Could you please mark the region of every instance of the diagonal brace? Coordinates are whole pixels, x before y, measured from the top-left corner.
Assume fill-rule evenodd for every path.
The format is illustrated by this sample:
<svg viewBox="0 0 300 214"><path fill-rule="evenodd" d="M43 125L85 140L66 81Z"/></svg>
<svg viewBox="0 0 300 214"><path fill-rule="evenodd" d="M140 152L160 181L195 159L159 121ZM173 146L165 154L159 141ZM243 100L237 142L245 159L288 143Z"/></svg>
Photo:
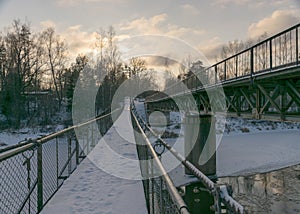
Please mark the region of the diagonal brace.
<svg viewBox="0 0 300 214"><path fill-rule="evenodd" d="M280 112L282 112L280 108L277 103L273 100L273 97L270 97L270 95L268 93L261 85L257 84L257 86L264 95L273 106ZM276 86L276 88L275 91L277 88Z"/></svg>

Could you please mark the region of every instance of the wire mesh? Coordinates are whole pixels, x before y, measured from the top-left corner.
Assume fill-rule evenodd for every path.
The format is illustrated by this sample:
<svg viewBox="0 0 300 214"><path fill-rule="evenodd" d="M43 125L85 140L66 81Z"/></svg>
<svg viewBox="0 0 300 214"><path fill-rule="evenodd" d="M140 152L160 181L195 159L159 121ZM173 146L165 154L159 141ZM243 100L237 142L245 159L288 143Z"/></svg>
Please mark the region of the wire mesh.
<svg viewBox="0 0 300 214"><path fill-rule="evenodd" d="M181 207L180 203L175 199L177 198L172 197L171 192L168 188L168 185L174 185L172 184L167 184L166 180L155 161L158 157L151 152L149 146L146 141L141 134L140 135L136 124L133 119L133 126L136 130L135 134L137 151L140 162L140 166L141 172L143 179L143 185L147 208L150 214L159 213L174 214L181 213Z"/></svg>
<svg viewBox="0 0 300 214"><path fill-rule="evenodd" d="M36 162L36 151L33 147L32 149L26 151L18 154L10 158L5 160L0 163L0 178L1 182L0 189L0 213L23 213L23 211L33 212L37 210L33 199L36 198L36 188L37 170L35 162Z"/></svg>
<svg viewBox="0 0 300 214"><path fill-rule="evenodd" d="M79 125L72 127L36 140L30 140L17 146L13 146L10 148L0 150L0 213L10 214L19 213L39 213L43 207L51 198L70 175L85 157L94 147L99 140L94 133L99 130L104 133L112 126L111 112L96 119L98 126L91 122L87 122L83 125ZM87 130L81 139L77 139L74 130L80 126Z"/></svg>

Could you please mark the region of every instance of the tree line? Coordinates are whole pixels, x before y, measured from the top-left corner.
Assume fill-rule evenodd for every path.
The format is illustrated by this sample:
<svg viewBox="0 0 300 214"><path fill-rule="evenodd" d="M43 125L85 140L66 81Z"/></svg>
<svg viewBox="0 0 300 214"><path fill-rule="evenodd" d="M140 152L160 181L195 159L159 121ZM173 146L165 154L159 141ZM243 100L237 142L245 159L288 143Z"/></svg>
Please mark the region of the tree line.
<svg viewBox="0 0 300 214"><path fill-rule="evenodd" d="M97 57L86 54L78 54L74 62L70 63L69 59L67 42L59 35L55 31L53 27L46 28L38 32L34 32L29 23L18 20L14 20L10 26L1 33L0 40L0 105L1 117L0 128L27 126L31 124L38 125L45 125L53 123L54 115L65 110L71 113L72 105L72 99L77 80L84 76L86 82L80 81L80 84L88 86L92 85L99 88L95 104L97 110L96 114L109 108L111 103L112 98L119 85L131 76L143 71L147 69L145 60L137 58L130 59L127 63L121 61L120 52L116 43L116 34L114 28L102 29L97 33L95 48L97 51Z"/></svg>

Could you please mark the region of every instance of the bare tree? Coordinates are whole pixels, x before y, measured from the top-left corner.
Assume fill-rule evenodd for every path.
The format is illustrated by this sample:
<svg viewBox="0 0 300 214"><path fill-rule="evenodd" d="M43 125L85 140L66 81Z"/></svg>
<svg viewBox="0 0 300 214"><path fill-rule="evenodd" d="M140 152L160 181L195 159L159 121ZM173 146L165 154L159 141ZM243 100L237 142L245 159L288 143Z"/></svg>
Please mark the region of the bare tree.
<svg viewBox="0 0 300 214"><path fill-rule="evenodd" d="M143 59L138 57L134 57L130 59L129 66L128 65L130 75L129 75L130 77L136 75L141 72L146 70L147 69L146 65L146 61Z"/></svg>
<svg viewBox="0 0 300 214"><path fill-rule="evenodd" d="M101 29L97 32L96 37L96 41L95 45L96 51L97 49L100 53L100 57L99 55L100 60L98 61L97 62L97 67L100 63L100 65L103 65L103 57L106 44L106 32L103 28L99 28Z"/></svg>
<svg viewBox="0 0 300 214"><path fill-rule="evenodd" d="M97 98L97 104L101 106L96 107L101 110L108 108L111 102L114 93L117 89L118 85L125 79L125 75L120 58L120 53L117 46L116 41L116 33L113 27L111 25L106 31L100 28L100 32L98 32L96 37L97 41L95 47L100 52L99 60L97 60L97 64L95 74L94 76L98 78L103 80L100 84L99 92Z"/></svg>
<svg viewBox="0 0 300 214"><path fill-rule="evenodd" d="M44 43L47 58L47 70L49 70L51 74L52 79L55 90L58 99L59 109L61 106L63 95L63 74L65 70L64 67L66 63L67 59L66 54L66 49L67 51L66 45L55 33L55 32L54 28L48 28L41 34L43 35Z"/></svg>

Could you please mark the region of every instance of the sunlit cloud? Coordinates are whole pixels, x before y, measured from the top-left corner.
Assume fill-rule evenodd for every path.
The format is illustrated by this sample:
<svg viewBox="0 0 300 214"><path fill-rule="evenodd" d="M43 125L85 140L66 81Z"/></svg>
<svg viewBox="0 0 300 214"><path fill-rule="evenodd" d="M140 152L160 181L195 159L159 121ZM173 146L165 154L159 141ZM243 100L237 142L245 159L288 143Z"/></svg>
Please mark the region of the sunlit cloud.
<svg viewBox="0 0 300 214"><path fill-rule="evenodd" d="M120 30L131 34L132 35L137 34L135 35L148 34L154 35L152 34L160 35L176 37L178 38L185 39L193 37L195 38L206 33L206 31L193 28L178 26L174 24L171 24L168 19L168 15L164 13L164 14L157 15L149 18L142 17L123 24L121 25Z"/></svg>
<svg viewBox="0 0 300 214"><path fill-rule="evenodd" d="M56 27L56 23L50 20L48 20L40 22L40 26L43 28L50 28L48 27L55 28Z"/></svg>
<svg viewBox="0 0 300 214"><path fill-rule="evenodd" d="M207 58L211 64L213 64L219 60L218 55L219 57L221 49L224 44L220 37L214 37L208 40L207 40L201 44L198 45L197 48L199 50L203 52L203 53Z"/></svg>
<svg viewBox="0 0 300 214"><path fill-rule="evenodd" d="M55 22L51 20L41 21L40 24L41 28L44 29L51 27L55 29L57 35L59 35L62 40L64 40L67 46L68 57L72 62L78 55L79 54L88 54L93 51L94 46L95 48L96 36L96 32L89 32L85 31L81 25L74 25L66 27L62 27L61 24Z"/></svg>
<svg viewBox="0 0 300 214"><path fill-rule="evenodd" d="M266 33L269 35L272 35L279 32L300 22L300 10L278 10L273 12L271 16L265 18L257 22L250 25L248 29L248 34L250 38L254 38Z"/></svg>
<svg viewBox="0 0 300 214"><path fill-rule="evenodd" d="M74 25L76 26L71 26L61 33L61 37L67 42L69 51L70 58L73 59L79 54L86 54L92 51L94 47L96 40L96 32L92 32L92 33L81 30L81 26L79 25Z"/></svg>
<svg viewBox="0 0 300 214"><path fill-rule="evenodd" d="M128 31L132 32L136 34L157 34L161 33L161 24L165 22L167 18L167 14L164 13L164 14L157 15L152 17L148 19L144 17L139 18L121 25L120 30L123 31Z"/></svg>

